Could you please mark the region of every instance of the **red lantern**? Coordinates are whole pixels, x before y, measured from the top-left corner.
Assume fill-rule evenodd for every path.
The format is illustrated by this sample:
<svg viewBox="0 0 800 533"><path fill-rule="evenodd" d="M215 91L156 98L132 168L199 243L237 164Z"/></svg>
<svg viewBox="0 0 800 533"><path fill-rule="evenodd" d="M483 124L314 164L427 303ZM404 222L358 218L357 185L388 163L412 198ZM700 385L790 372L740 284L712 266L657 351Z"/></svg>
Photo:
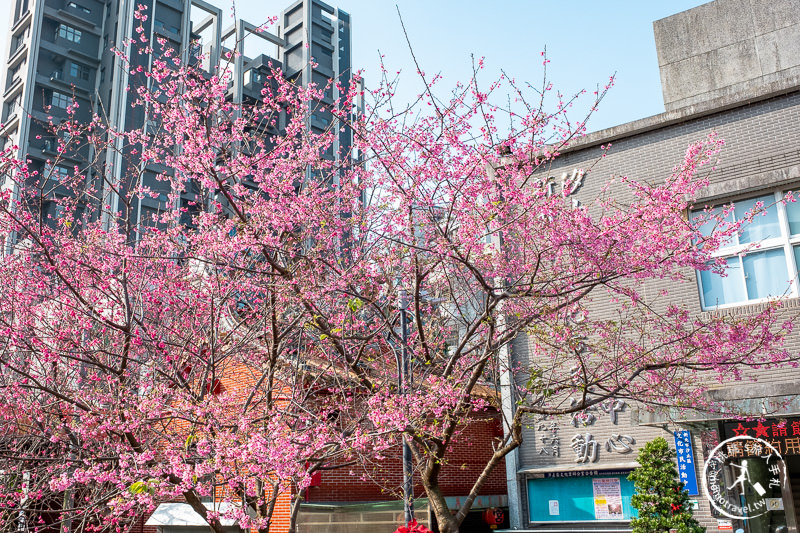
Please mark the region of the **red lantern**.
<svg viewBox="0 0 800 533"><path fill-rule="evenodd" d="M483 516L484 521L489 525L491 529L495 529L504 522L505 517L503 509L498 508L489 508L484 511Z"/></svg>

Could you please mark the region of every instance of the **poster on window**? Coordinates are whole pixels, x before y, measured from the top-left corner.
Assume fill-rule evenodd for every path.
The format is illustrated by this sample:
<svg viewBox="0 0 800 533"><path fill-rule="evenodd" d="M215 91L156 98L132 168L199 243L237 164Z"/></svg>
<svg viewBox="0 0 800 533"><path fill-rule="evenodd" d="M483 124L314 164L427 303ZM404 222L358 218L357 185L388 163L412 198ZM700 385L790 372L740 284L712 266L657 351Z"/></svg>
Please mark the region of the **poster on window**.
<svg viewBox="0 0 800 533"><path fill-rule="evenodd" d="M593 478L593 490L595 517L598 520L619 520L623 519L623 510L620 480L617 478Z"/></svg>

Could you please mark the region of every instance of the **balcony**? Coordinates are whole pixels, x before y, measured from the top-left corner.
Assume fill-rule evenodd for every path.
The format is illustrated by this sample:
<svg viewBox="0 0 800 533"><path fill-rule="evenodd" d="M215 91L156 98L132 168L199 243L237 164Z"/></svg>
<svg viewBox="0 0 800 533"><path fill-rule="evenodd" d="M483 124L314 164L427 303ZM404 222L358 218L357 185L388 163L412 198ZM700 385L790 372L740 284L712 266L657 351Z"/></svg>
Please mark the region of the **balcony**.
<svg viewBox="0 0 800 533"><path fill-rule="evenodd" d="M62 71L54 71L47 74L37 73L35 81L38 86L50 88L63 92L73 93L78 97L86 99L92 94L92 87L89 81L75 79L65 75Z"/></svg>
<svg viewBox="0 0 800 533"><path fill-rule="evenodd" d="M98 37L101 35L102 29L98 24L102 24L102 17L98 16L94 16L88 17L81 13L74 12L74 10L61 8L55 10L52 6L45 5L43 12L46 17L58 22L65 22L79 30L91 33Z"/></svg>
<svg viewBox="0 0 800 533"><path fill-rule="evenodd" d="M57 42L50 41L43 38L40 42L40 49L53 54L54 56L71 58L81 63L87 64L93 68L97 68L99 62L101 58L96 54L92 55L80 49L82 47L61 39Z"/></svg>

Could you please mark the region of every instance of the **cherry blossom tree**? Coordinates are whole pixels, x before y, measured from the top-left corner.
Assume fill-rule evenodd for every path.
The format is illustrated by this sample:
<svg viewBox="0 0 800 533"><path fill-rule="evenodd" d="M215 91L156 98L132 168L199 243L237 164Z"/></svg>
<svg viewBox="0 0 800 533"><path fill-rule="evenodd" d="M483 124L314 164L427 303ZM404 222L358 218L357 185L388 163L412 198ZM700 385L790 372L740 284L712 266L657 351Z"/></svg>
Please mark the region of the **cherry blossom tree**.
<svg viewBox="0 0 800 533"><path fill-rule="evenodd" d="M780 344L790 325L781 322L778 301L756 317L695 316L676 304L659 310L637 288L654 278L681 279L697 269L718 268L711 255L738 226L720 223L720 231L705 237L699 229L712 215L688 221L686 215L722 142L713 136L690 147L673 174L654 186L626 178L609 185L608 193L576 209L567 196L578 184L578 173L553 187L542 177L561 149L585 131L585 121L570 119L572 99L558 98L548 113L547 84L531 96L503 77L482 89L479 62L474 77L443 100L435 96L438 81L419 74L426 88L413 106L398 108L390 81L369 93L374 102L362 116L352 113L357 87L340 87L345 97L330 102L325 87L298 87L276 70L256 101L234 106L226 97L228 78L222 71L206 75L165 56L150 71L134 72L149 80L137 93L150 125L143 130L113 131L97 116L89 125L68 120L59 126L59 157L105 153L123 145L127 168L118 182L90 157L62 182L3 151L0 163L12 185L3 192L0 229L7 251L0 263L0 434L0 471L16 473L0 478L2 528L60 526L69 529L120 529L161 502L184 500L219 533L224 519L268 532L278 506L290 501L294 519L313 471L381 459L405 436L410 441L416 467L442 532L456 532L492 471L520 444L527 415L574 413L613 397L653 404L696 405L703 400L696 373L738 377L746 365L777 365L794 361ZM498 406L501 387L516 383L517 407L462 507L451 515L440 487L441 474L460 431L475 412ZM323 105L337 117L329 131L316 135L307 128L309 115ZM523 338L535 356L525 367L511 368L506 347ZM353 128L355 152L331 157L333 137L341 127ZM618 320L596 320L589 309L599 301L616 307ZM398 294L408 295L410 325L405 333L398 325ZM410 354L413 379L397 385L402 351ZM141 216L142 198L167 198L155 216ZM510 93L517 101L513 109L491 103ZM509 379L512 370L529 377L524 385ZM144 177L159 168L155 184Z"/></svg>
<svg viewBox="0 0 800 533"><path fill-rule="evenodd" d="M113 131L98 116L88 125L69 119L55 128L60 154L42 170L3 154L2 165L11 186L4 192L0 230L9 249L0 268L8 289L0 295L4 335L0 367L0 421L3 437L0 470L20 474L0 478L2 529L60 527L70 530L122 528L163 501L185 500L218 533L225 518L262 531L269 530L276 507L302 493L315 469L348 464L356 454L381 450L355 393L372 386L370 377L357 363L325 310L339 305L343 323L358 321L356 304L342 295L344 258L361 253L354 247L352 209L363 188L356 182L333 184L344 171L324 155L330 151L334 132L313 136L305 126L310 114L322 102L324 87L298 88L276 71L260 102L235 107L226 100L227 73L208 76L192 68L182 68L167 55L151 72L131 71L153 83L142 83L137 104L147 112L149 130ZM69 178L56 181L48 168L85 155L87 142L95 155L122 145L127 167L120 182L106 177L98 159L74 167ZM161 210L148 218L142 208L142 198L162 198ZM145 177L154 169L162 169L154 182ZM350 106L350 93L336 107ZM283 134L273 135L280 120Z"/></svg>
<svg viewBox="0 0 800 533"><path fill-rule="evenodd" d="M649 184L626 177L608 183L603 194L576 207L568 196L580 185L584 169L555 184L547 178L550 164L574 137L583 133L585 122L568 120L573 100L559 96L551 113L542 105L550 86L541 87L535 107L513 81L501 80L481 91L477 75L445 101L437 99L429 82L420 98L427 113L410 110L387 118L371 115L359 148L369 155L371 187L382 192L381 203L366 215L386 245L378 280L393 280L411 295L414 327L409 341L415 362L412 395L397 399L388 389L372 391L372 419L378 427L389 425L413 438L418 471L441 531L456 532L493 469L521 442L523 426L530 417L574 414L616 397L645 404L715 409L705 396L703 382L742 378L747 368L794 364L798 357L783 350L782 341L792 328L777 300L755 316L735 316L722 313L695 317L686 306L644 297L643 284L654 279L693 280L696 270L725 269L711 254L742 226L726 223L711 212L688 221L687 214L724 142L713 134L688 148L685 157L661 183ZM440 488L440 477L460 425L470 411L487 407L486 388L500 394L505 382L506 394L514 392L515 413L504 421L506 430L461 508L451 515ZM525 111L521 114L491 103L502 86L512 93ZM506 351L512 342L526 342L531 356L516 367ZM497 116L515 115L515 127L500 129ZM698 228L714 223L717 230L709 235ZM403 417L384 408L396 404ZM594 110L603 92L588 106ZM369 296L359 293L359 298L372 304Z"/></svg>

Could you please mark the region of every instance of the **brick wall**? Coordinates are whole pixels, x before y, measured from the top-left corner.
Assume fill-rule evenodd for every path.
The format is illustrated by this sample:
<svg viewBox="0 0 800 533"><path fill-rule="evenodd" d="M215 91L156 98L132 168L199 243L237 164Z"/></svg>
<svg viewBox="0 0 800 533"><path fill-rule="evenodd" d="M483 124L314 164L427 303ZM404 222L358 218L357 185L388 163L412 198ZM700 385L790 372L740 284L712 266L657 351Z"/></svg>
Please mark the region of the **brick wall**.
<svg viewBox="0 0 800 533"><path fill-rule="evenodd" d="M321 485L307 489L306 502L362 502L395 500L402 497L402 453L399 444L384 460L374 463L354 465L323 472ZM462 496L467 495L492 453L491 443L502 430L499 412L477 413L460 432L449 455L449 461L444 467L440 476L441 488L446 496ZM484 495L506 494L505 464L501 463L493 472L480 493ZM425 497L424 490L417 476L414 492L417 497Z"/></svg>

